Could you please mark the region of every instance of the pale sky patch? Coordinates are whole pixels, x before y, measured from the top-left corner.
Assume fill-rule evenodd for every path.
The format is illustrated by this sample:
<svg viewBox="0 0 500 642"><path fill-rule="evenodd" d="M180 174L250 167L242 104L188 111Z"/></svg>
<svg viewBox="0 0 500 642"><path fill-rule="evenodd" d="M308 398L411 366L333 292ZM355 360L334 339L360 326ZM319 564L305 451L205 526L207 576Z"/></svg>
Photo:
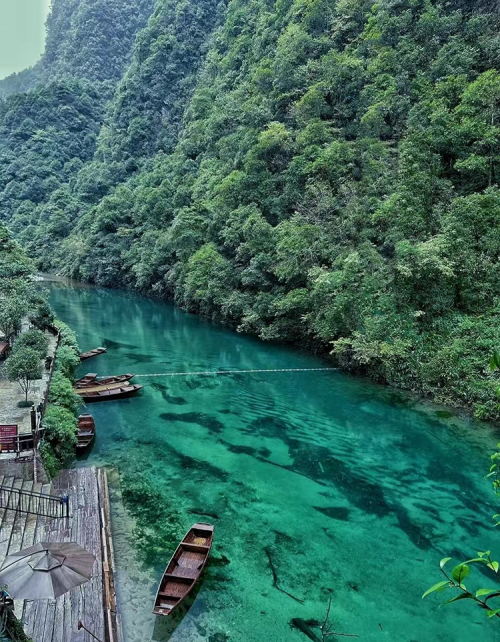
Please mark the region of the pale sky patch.
<svg viewBox="0 0 500 642"><path fill-rule="evenodd" d="M0 0L0 78L34 65L43 53L45 41L45 22L50 8L51 0Z"/></svg>

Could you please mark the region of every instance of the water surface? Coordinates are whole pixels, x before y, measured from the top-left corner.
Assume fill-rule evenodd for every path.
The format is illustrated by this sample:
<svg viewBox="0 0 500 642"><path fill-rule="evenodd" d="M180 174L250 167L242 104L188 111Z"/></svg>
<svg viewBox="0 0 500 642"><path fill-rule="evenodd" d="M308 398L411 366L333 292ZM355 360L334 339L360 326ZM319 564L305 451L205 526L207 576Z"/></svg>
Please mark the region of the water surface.
<svg viewBox="0 0 500 642"><path fill-rule="evenodd" d="M330 597L335 631L356 634L364 641L425 642L498 641L498 625L472 606L462 603L438 609L440 599L420 600L424 590L439 580L438 563L446 554L466 558L478 550L495 549L497 535L490 525L494 507L488 483L483 480L496 439L493 428L455 417L392 390L335 371L137 378L144 388L136 398L89 405L97 426L96 446L82 463L110 466L119 602L126 642L161 641L188 642L307 642L307 636L288 625L292 618L323 619ZM297 349L264 343L230 331L164 303L125 293L53 282L50 299L57 314L76 331L82 350L104 345L109 352L82 365L81 374L94 370L102 376L120 373L153 374L231 369L241 370L325 367L324 361ZM216 527L213 555L188 611L183 607L174 619L155 617L151 612L158 581L175 545L194 521L212 521ZM279 586L303 604L274 587L272 562ZM490 586L487 578L480 576L479 585Z"/></svg>

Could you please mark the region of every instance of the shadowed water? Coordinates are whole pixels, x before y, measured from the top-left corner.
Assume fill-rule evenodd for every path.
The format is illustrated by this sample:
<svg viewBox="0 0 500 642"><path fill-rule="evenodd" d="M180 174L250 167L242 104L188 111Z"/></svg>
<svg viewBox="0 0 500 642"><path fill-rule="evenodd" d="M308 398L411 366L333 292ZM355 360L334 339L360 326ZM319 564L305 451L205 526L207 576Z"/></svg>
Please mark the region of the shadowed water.
<svg viewBox="0 0 500 642"><path fill-rule="evenodd" d="M85 463L110 466L119 602L126 642L150 640L180 642L307 642L307 636L288 625L292 618L322 620L330 597L335 631L358 634L361 640L405 642L489 642L499 639L497 624L464 602L439 609L439 599L420 600L425 589L439 580L438 562L444 555L471 556L476 550L495 549L496 537L490 521L495 510L488 483L483 480L496 439L493 428L457 418L441 408L420 405L401 393L335 372L260 373L249 374L135 379L145 387L135 398L89 406L96 420L97 440ZM73 327L84 350L104 344L109 352L84 364L79 371L108 375L133 371L137 374L234 369L311 368L329 365L308 354L292 348L262 343L184 313L170 305L126 293L58 284L51 284L51 302L59 317ZM189 604L173 618L154 617L151 612L158 581L177 542L194 521L212 521L216 527L212 559ZM279 591L273 584L273 569L279 586L301 602ZM479 576L480 585L488 585L486 578Z"/></svg>

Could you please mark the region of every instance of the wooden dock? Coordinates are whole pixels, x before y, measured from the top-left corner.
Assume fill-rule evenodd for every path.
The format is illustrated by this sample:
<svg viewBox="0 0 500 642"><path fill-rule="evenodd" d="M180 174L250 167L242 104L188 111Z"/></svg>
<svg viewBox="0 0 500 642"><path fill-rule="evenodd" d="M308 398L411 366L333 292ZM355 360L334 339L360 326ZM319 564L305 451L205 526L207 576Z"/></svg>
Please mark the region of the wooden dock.
<svg viewBox="0 0 500 642"><path fill-rule="evenodd" d="M0 509L0 563L6 555L41 541L60 542L75 542L94 554L96 559L90 581L55 600L15 601L15 614L22 620L25 632L35 642L94 642L94 638L82 629L78 630L79 620L100 642L122 642L120 624L116 617L116 597L114 587L114 564L110 525L109 499L105 472L92 467L66 470L50 485L35 485L34 491L55 495L69 494L70 518L50 518L8 510ZM31 483L13 479L5 479L0 482L26 488Z"/></svg>

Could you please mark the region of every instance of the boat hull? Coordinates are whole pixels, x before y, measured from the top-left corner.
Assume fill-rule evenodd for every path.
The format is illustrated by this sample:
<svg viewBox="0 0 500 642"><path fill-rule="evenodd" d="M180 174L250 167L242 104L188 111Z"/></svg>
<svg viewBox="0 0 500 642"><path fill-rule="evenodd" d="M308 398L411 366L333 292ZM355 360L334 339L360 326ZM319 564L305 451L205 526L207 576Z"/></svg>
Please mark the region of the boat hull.
<svg viewBox="0 0 500 642"><path fill-rule="evenodd" d="M103 378L104 379L97 380L97 375L92 379L89 378L93 375L90 374L83 378L75 382L74 387L76 391L90 389L96 389L108 386L117 387L126 384L134 377L134 374L126 374Z"/></svg>
<svg viewBox="0 0 500 642"><path fill-rule="evenodd" d="M95 356L102 354L107 352L106 348L102 347L100 347L80 354L80 361L84 361Z"/></svg>
<svg viewBox="0 0 500 642"><path fill-rule="evenodd" d="M75 389L76 388L81 388L89 386L94 384L97 377L97 373L88 373L88 374L81 378L76 380L74 384Z"/></svg>
<svg viewBox="0 0 500 642"><path fill-rule="evenodd" d="M179 606L192 591L203 571L211 551L215 526L204 523L195 523L188 532L179 545L166 568L159 586L153 611L157 615L168 616Z"/></svg>
<svg viewBox="0 0 500 642"><path fill-rule="evenodd" d="M131 396L136 392L143 388L141 385L132 385L130 386L126 386L116 387L100 391L85 391L83 390L75 391L86 403L99 401L103 401L123 398Z"/></svg>
<svg viewBox="0 0 500 642"><path fill-rule="evenodd" d="M88 414L80 415L78 422L77 442L76 447L78 450L82 450L88 447L93 441L95 437L95 422L92 416Z"/></svg>

